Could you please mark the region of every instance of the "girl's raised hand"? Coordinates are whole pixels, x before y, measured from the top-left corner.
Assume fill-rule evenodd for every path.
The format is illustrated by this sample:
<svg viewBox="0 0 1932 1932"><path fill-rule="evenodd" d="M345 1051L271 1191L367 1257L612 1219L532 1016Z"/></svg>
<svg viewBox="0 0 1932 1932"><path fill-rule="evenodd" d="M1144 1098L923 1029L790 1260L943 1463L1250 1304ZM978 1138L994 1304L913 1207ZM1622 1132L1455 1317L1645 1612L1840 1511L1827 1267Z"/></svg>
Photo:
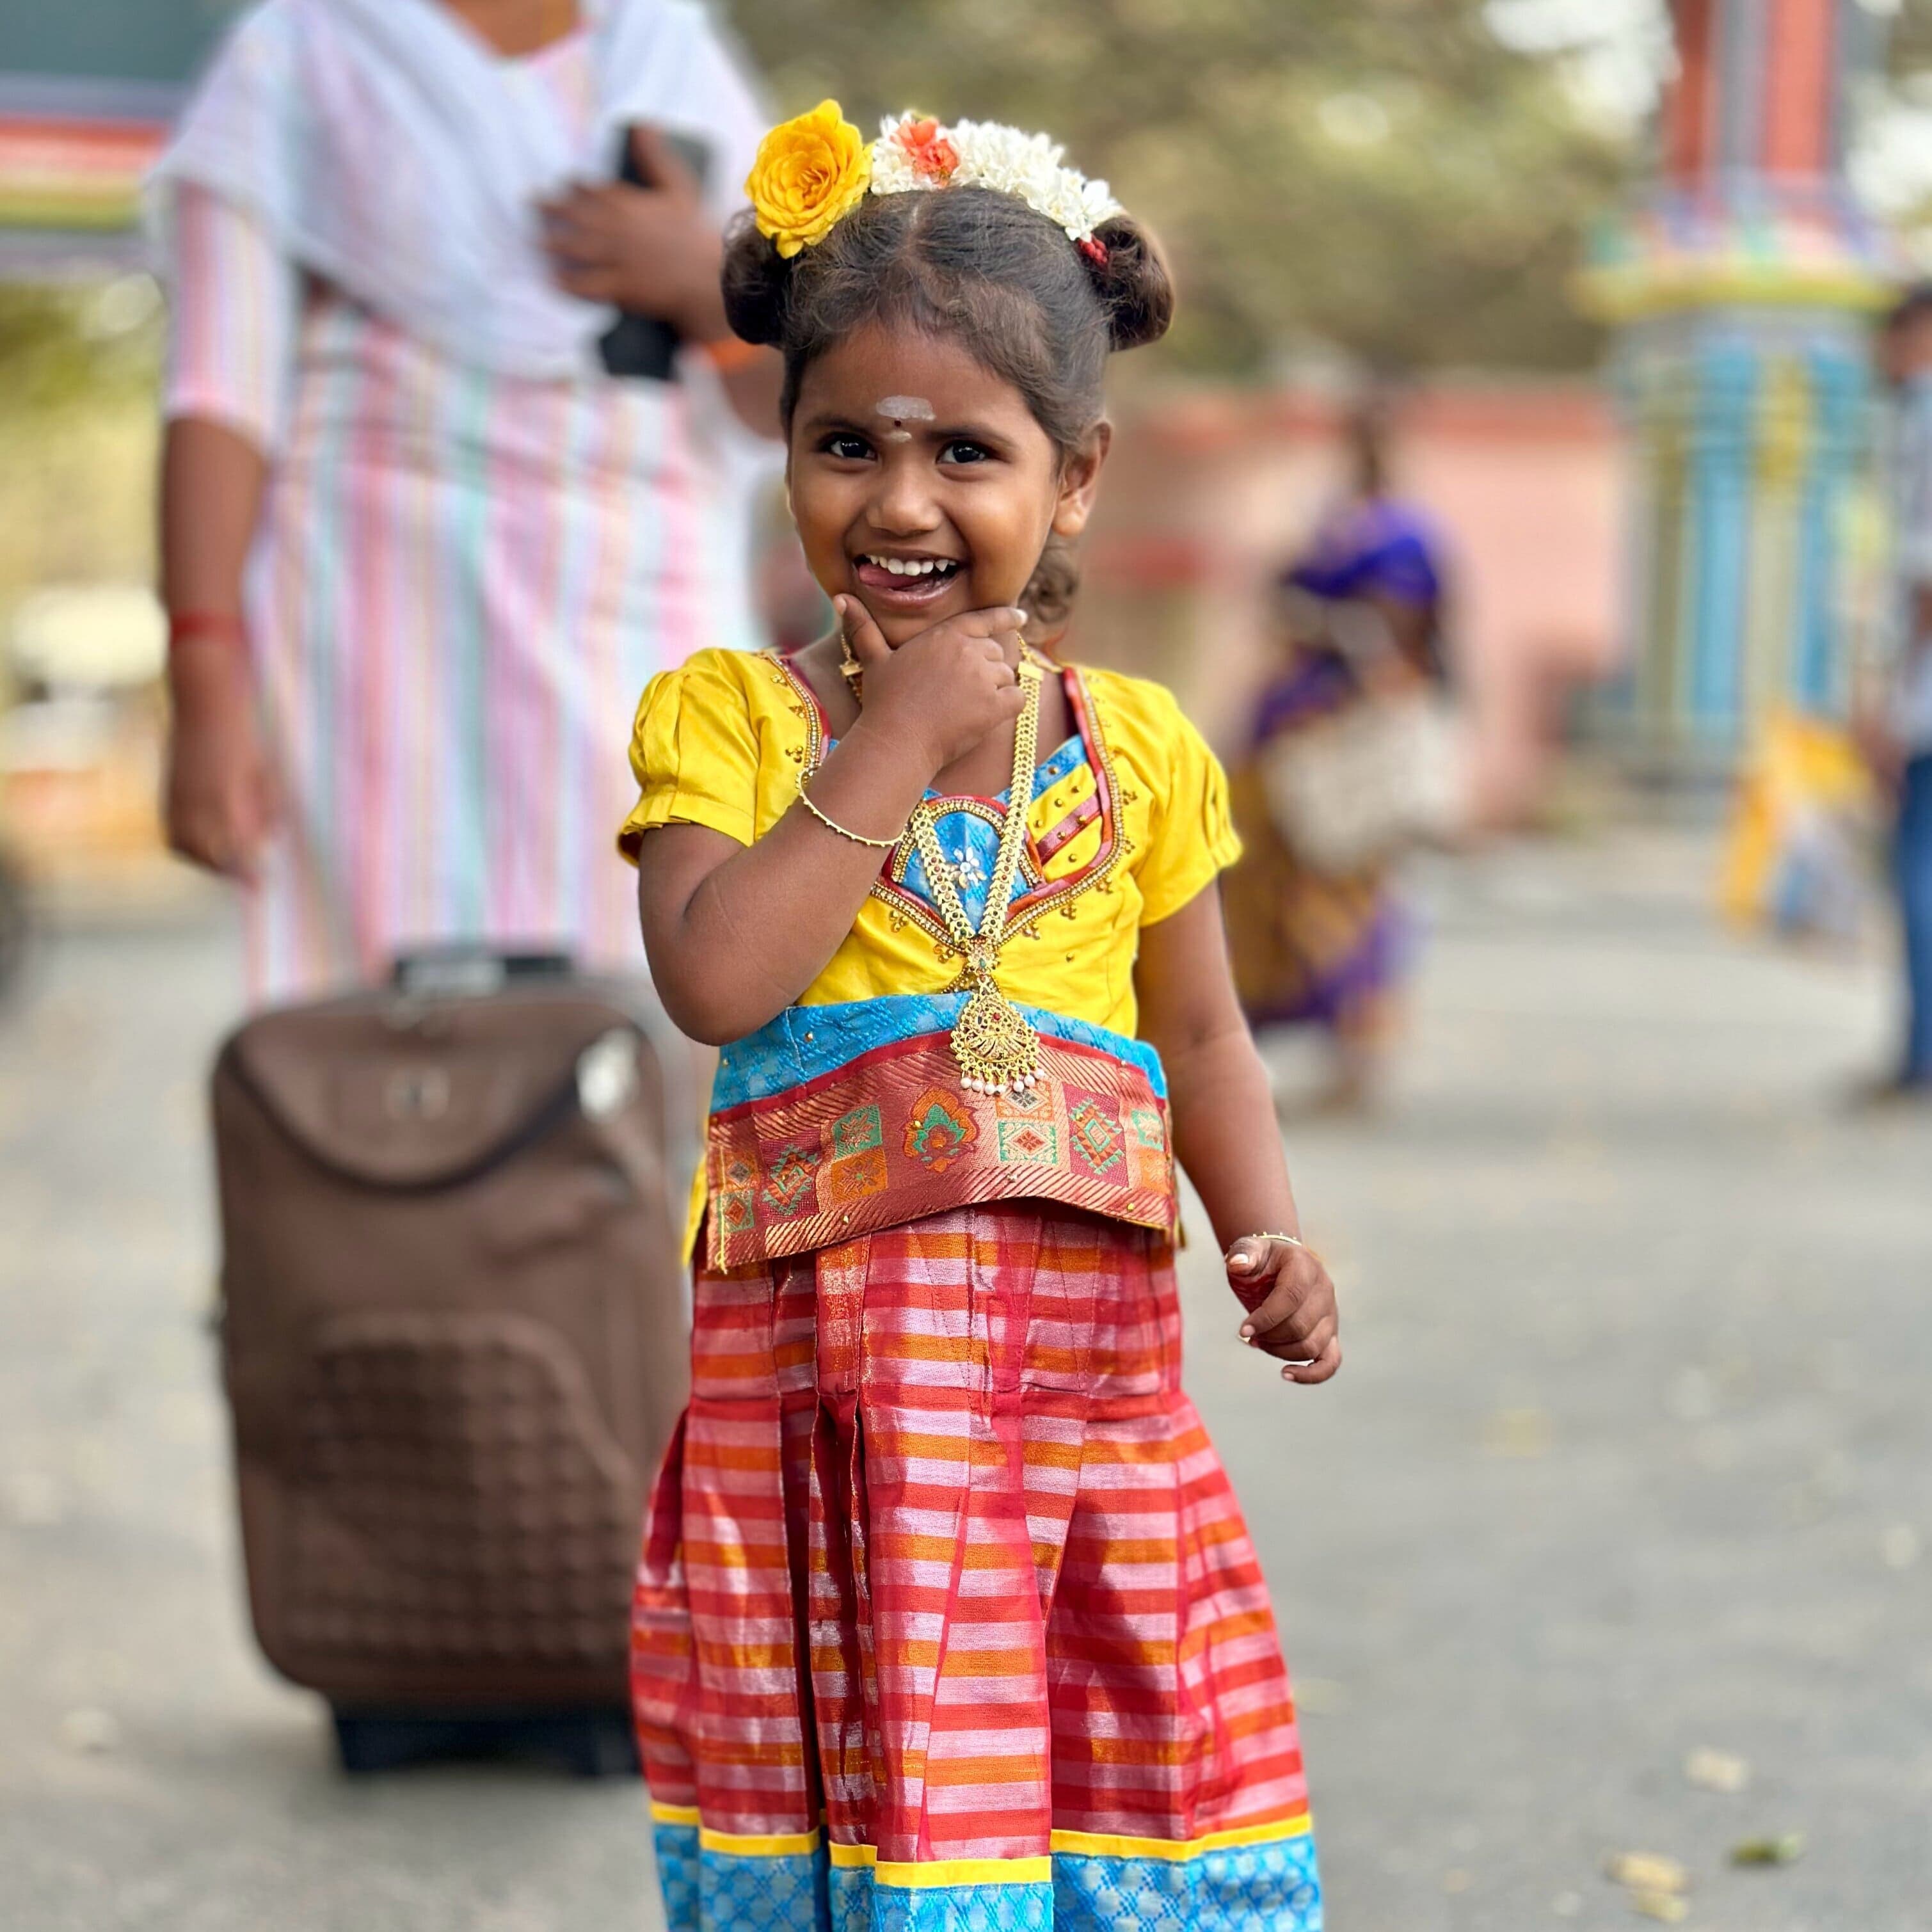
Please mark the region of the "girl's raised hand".
<svg viewBox="0 0 1932 1932"><path fill-rule="evenodd" d="M1263 1234L1238 1239L1223 1257L1230 1285L1249 1312L1240 1330L1241 1340L1284 1362L1283 1379L1310 1385L1333 1377L1342 1363L1334 1287L1325 1267L1313 1251L1301 1245Z"/></svg>
<svg viewBox="0 0 1932 1932"><path fill-rule="evenodd" d="M1017 673L1025 612L1013 607L998 607L948 617L893 649L858 598L843 595L833 601L841 628L864 672L866 723L918 742L936 774L993 732L1018 717L1025 705Z"/></svg>

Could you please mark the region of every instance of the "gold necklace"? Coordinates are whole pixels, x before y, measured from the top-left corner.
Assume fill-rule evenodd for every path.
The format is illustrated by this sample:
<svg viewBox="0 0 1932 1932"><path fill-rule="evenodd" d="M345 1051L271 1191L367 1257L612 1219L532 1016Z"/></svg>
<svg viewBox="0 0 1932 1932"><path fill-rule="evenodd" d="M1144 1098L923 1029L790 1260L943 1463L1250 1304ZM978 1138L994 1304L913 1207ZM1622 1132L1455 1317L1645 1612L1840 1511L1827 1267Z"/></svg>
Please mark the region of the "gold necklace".
<svg viewBox="0 0 1932 1932"><path fill-rule="evenodd" d="M1026 1093L1036 1084L1042 1072L1039 1036L997 986L994 974L1004 940L1012 892L1024 844L1036 746L1041 673L1033 664L1023 662L1017 673L1028 690L1024 708L1016 722L1012 778L985 911L976 932L964 912L956 872L938 842L934 802L923 800L914 809L910 828L947 933L965 963L952 991L967 993L967 1000L951 1030L950 1044L969 1091Z"/></svg>

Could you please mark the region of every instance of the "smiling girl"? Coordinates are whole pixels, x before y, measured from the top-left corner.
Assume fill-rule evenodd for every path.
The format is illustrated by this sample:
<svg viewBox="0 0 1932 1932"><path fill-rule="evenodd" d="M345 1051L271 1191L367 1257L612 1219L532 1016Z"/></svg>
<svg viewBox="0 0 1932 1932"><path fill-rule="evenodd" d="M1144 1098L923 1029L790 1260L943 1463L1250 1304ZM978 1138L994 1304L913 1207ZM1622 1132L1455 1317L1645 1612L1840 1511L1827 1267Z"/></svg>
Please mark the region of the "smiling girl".
<svg viewBox="0 0 1932 1932"><path fill-rule="evenodd" d="M1256 1556L1216 1455L1178 1382L1177 1157L1212 1220L1249 1340L1298 1384L1325 1382L1340 1363L1332 1284L1302 1243L1267 1083L1231 988L1215 878L1236 856L1219 766L1165 692L1136 679L1058 667L1028 640L1090 511L1109 442L1101 387L1107 356L1164 332L1172 292L1150 238L1039 136L900 117L868 147L830 102L768 135L748 186L755 214L727 252L726 310L740 337L782 350L790 508L838 628L793 657L705 652L645 691L632 752L641 794L620 842L638 866L642 925L657 987L681 1026L723 1048L710 1120L695 1289L693 1397L653 1495L636 1603L634 1688L667 1910L673 1928L1067 1927L1318 1928L1321 1911L1292 1701Z"/></svg>

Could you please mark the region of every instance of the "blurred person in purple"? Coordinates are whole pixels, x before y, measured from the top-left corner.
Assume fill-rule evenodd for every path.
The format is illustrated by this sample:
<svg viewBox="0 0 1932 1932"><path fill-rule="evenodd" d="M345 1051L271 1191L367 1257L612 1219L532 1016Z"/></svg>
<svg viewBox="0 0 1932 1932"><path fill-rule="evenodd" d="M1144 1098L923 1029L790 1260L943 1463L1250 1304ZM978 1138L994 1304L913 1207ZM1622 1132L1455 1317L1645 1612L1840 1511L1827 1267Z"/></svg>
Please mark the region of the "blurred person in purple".
<svg viewBox="0 0 1932 1932"><path fill-rule="evenodd" d="M1932 281L1907 289L1886 320L1877 344L1880 370L1893 391L1891 484L1894 547L1895 652L1886 704L1861 719L1861 738L1878 776L1893 790L1897 802L1892 876L1901 918L1906 998L1906 1036L1900 1058L1866 1096L1874 1101L1932 1101Z"/></svg>
<svg viewBox="0 0 1932 1932"><path fill-rule="evenodd" d="M1444 682L1441 633L1444 592L1442 544L1426 518L1389 494L1384 408L1370 400L1350 419L1352 485L1278 583L1276 614L1278 663L1253 705L1246 748L1231 769L1231 796L1246 855L1227 880L1224 894L1238 989L1254 1027L1314 1026L1332 1042L1335 1072L1324 1103L1344 1111L1372 1100L1397 1016L1397 993L1409 946L1406 920L1390 886L1394 843L1342 868L1311 862L1303 828L1293 823L1269 769L1312 734L1368 710L1390 709Z"/></svg>
<svg viewBox="0 0 1932 1932"><path fill-rule="evenodd" d="M192 100L152 183L172 308L161 509L174 719L164 802L170 842L189 860L245 883L249 986L256 999L288 999L380 976L396 952L437 942L542 946L600 967L640 967L632 894L606 854L602 828L628 808L624 744L637 689L697 649L751 639L742 481L754 441L733 417L776 430L776 358L730 337L718 288L722 235L765 124L752 88L701 8L687 0L266 0L242 14ZM613 352L620 311L647 332L646 353Z"/></svg>

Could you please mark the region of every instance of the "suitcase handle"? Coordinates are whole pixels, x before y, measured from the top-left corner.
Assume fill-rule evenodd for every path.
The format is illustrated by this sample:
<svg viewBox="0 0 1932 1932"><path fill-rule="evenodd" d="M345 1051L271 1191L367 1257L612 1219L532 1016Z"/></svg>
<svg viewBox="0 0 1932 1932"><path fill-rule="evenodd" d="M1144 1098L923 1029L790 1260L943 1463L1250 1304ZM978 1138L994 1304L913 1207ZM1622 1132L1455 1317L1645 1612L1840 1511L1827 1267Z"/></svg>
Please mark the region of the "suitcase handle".
<svg viewBox="0 0 1932 1932"><path fill-rule="evenodd" d="M232 1081L302 1149L302 1156L320 1172L344 1184L385 1194L428 1196L472 1184L536 1145L584 1112L578 1069L575 1066L548 1096L524 1116L504 1137L458 1168L419 1180L379 1180L338 1161L314 1147L305 1137L293 1132L273 1100L256 1078L232 1039L223 1049L220 1060ZM633 1039L643 1042L641 1030L631 1029Z"/></svg>
<svg viewBox="0 0 1932 1932"><path fill-rule="evenodd" d="M406 998L425 999L489 996L517 982L566 980L575 976L575 964L568 952L547 950L500 952L458 943L416 950L398 956L392 964L389 985Z"/></svg>

